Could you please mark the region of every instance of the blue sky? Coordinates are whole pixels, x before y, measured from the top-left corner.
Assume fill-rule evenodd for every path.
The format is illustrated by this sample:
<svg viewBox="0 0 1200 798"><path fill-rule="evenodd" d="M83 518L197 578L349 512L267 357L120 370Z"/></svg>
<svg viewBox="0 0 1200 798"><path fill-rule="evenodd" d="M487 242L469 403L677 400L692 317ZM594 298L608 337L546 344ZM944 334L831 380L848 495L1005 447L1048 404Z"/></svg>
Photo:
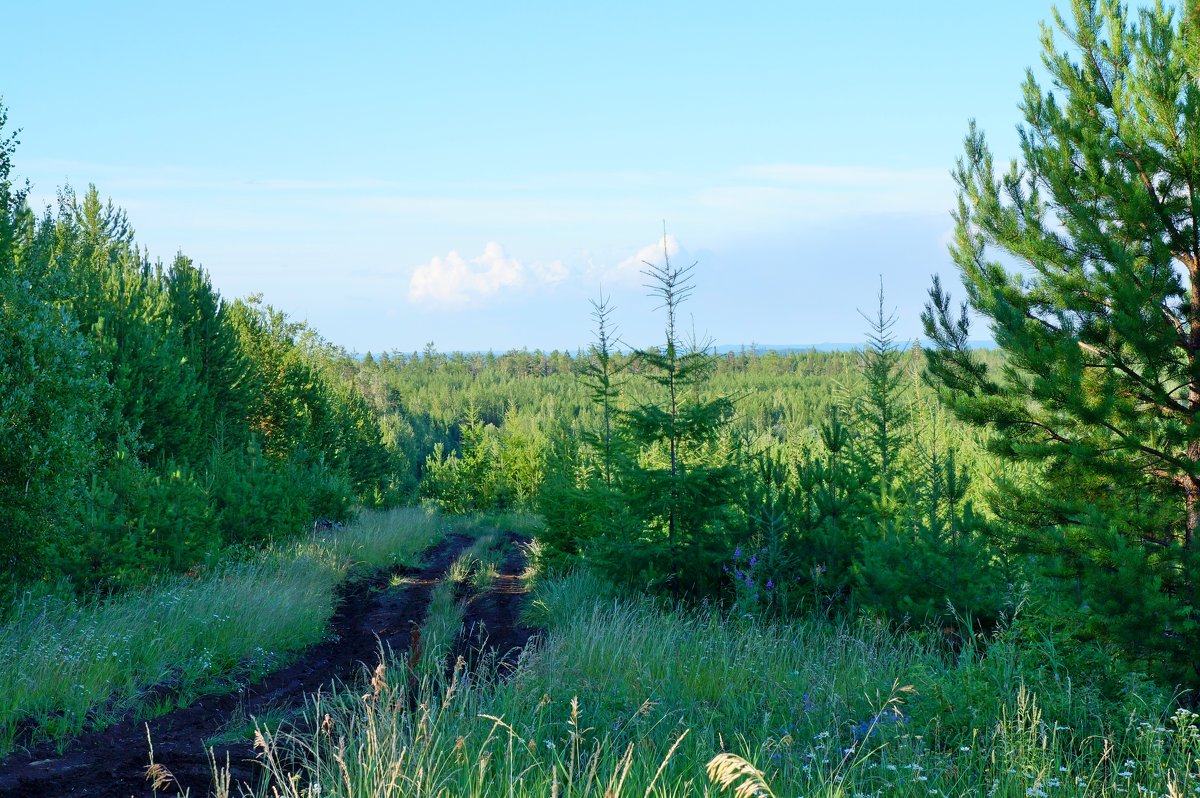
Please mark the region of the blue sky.
<svg viewBox="0 0 1200 798"><path fill-rule="evenodd" d="M7 9L0 86L12 126L23 128L16 171L33 182L36 202L50 201L58 185L96 186L128 210L142 243L164 260L180 249L202 263L227 297L256 292L351 350L418 349L432 339L440 349L577 348L590 338L587 300L604 284L627 340L638 346L658 339L659 322L637 274L640 259L661 250L664 219L673 257L697 261L697 292L687 308L698 330L725 344L858 341L881 274L904 336L915 336L931 273L954 274L946 250L954 192L949 176L970 118L977 119L1001 156L1014 155L1021 79L1038 60L1039 22L1051 16L1048 0L815 3L356 3L18 3Z"/></svg>

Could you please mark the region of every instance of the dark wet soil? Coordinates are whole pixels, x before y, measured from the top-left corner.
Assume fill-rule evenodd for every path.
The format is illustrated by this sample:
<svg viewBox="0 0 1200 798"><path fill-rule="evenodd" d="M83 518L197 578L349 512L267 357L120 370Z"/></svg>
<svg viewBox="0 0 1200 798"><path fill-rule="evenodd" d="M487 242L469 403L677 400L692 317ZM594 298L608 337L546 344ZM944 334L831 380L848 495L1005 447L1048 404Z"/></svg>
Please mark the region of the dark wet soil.
<svg viewBox="0 0 1200 798"><path fill-rule="evenodd" d="M56 755L52 746L13 755L0 762L0 798L63 796L102 798L178 794L189 788L195 798L208 795L212 787L212 773L205 741L227 728L232 720L302 707L307 696L336 681L350 681L359 675L363 666L376 664L381 644L398 653L408 649L413 629L424 620L433 587L441 580L454 558L472 542L470 538L455 534L429 550L420 569L398 568L347 584L332 623L332 636L302 652L291 665L235 692L204 697L151 721L129 720L73 740L66 755ZM234 782L253 782L260 774L250 743L242 742L218 746L211 752L222 766L228 757ZM480 599L479 623L494 631L514 626L519 608L519 596ZM147 725L156 762L172 774L174 781L154 793L146 777L149 756ZM528 634L507 632L497 636L497 645L514 646L528 640ZM403 584L390 589L392 577L404 576ZM500 610L512 613L506 624ZM512 584L497 579L497 587Z"/></svg>
<svg viewBox="0 0 1200 798"><path fill-rule="evenodd" d="M536 631L521 625L520 618L526 594L526 583L521 577L528 561L521 548L528 540L510 532L502 545L507 552L499 574L487 589L464 598L464 627L450 658L451 666L460 657L466 662L466 674L482 674L504 678L514 671L520 655Z"/></svg>

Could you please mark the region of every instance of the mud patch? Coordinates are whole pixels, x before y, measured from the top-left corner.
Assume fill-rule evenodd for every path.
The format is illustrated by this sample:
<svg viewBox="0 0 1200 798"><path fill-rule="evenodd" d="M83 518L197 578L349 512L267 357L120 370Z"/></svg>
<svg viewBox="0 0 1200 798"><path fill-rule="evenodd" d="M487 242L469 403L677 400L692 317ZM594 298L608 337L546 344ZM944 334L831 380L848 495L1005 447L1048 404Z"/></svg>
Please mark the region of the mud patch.
<svg viewBox="0 0 1200 798"><path fill-rule="evenodd" d="M479 674L494 675L499 678L506 678L515 670L520 655L537 631L521 624L520 617L527 595L527 585L522 576L529 561L522 549L529 539L509 532L503 545L508 552L498 574L488 588L464 598L463 629L448 660L453 665L460 657L466 662L467 672L477 678Z"/></svg>

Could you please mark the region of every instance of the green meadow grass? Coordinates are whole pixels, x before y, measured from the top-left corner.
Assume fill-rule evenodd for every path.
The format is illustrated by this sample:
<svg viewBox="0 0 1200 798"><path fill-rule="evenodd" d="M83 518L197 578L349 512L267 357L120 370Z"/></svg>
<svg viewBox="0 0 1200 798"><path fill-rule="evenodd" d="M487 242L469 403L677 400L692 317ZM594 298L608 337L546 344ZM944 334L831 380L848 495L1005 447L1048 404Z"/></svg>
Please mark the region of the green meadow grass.
<svg viewBox="0 0 1200 798"><path fill-rule="evenodd" d="M1190 795L1200 791L1200 718L1184 709L1171 714L1169 697L1153 691L1125 696L1128 713L1093 718L1083 676L1074 684L1032 673L1000 685L993 675L1008 672L1023 653L1002 635L981 650L950 657L911 634L900 634L874 622L838 623L822 619L777 624L707 609L676 609L647 599L614 597L608 588L587 575L578 574L542 583L529 610L530 619L548 630L545 641L525 655L513 679L498 684L459 678L425 681L413 713L400 661L378 670L367 697L349 690L313 699L314 734L261 729L257 744L282 796L595 796L773 795L778 796L976 796ZM1078 727L1043 712L1035 685L1048 693L1080 691L1080 696L1047 695ZM950 684L960 699L976 702L972 714L942 712Z"/></svg>
<svg viewBox="0 0 1200 798"><path fill-rule="evenodd" d="M415 563L420 552L444 535L441 519L420 509L365 513L348 527L256 553L247 561L226 564L195 577L175 576L135 592L83 604L66 593L47 596L23 595L10 607L0 631L0 754L28 741L62 740L88 729L103 727L135 710L147 714L168 710L233 671L259 676L279 665L290 653L322 638L334 609L336 586L356 568ZM146 690L156 685L170 686L172 698L151 699Z"/></svg>

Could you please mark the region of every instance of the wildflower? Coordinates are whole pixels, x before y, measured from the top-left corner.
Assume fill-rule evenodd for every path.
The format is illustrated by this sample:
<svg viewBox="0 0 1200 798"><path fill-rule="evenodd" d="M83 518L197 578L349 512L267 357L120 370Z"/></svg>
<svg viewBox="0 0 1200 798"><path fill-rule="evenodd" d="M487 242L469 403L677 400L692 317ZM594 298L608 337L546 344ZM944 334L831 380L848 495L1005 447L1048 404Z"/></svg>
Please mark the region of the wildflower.
<svg viewBox="0 0 1200 798"><path fill-rule="evenodd" d="M750 558L749 563L752 567L756 565L757 561L757 556L753 554Z"/></svg>
<svg viewBox="0 0 1200 798"><path fill-rule="evenodd" d="M773 580L768 580L766 586L768 589L772 589L774 587L774 583Z"/></svg>
<svg viewBox="0 0 1200 798"><path fill-rule="evenodd" d="M742 551L741 547L737 547L734 552L734 556L737 557L741 557L742 553Z"/></svg>

